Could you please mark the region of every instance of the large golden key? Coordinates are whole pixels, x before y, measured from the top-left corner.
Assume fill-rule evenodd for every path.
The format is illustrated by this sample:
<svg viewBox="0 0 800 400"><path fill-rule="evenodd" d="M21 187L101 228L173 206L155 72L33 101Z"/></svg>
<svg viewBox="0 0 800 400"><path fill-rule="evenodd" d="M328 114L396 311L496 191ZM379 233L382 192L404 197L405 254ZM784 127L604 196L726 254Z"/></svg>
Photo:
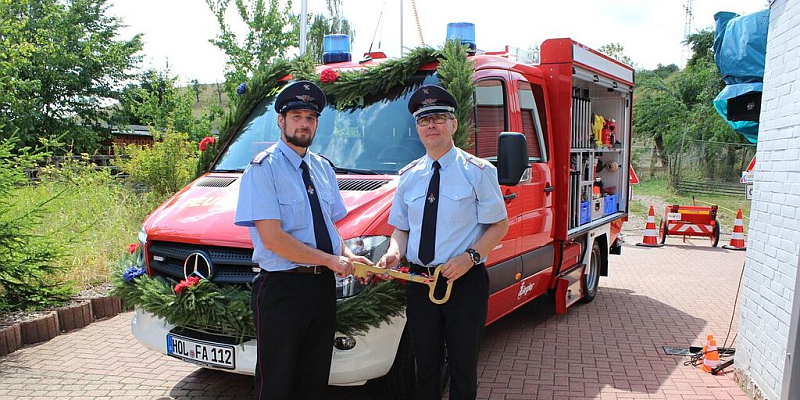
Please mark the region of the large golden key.
<svg viewBox="0 0 800 400"><path fill-rule="evenodd" d="M406 273L391 269L385 269L358 262L353 262L355 269L354 275L357 277L366 278L369 272L378 275L388 275L394 278L424 284L429 286L429 300L435 304L442 304L448 301L450 297L453 281L448 279L445 295L440 299L435 299L434 292L441 270L441 265L437 266L434 271L433 277L426 277L410 273Z"/></svg>

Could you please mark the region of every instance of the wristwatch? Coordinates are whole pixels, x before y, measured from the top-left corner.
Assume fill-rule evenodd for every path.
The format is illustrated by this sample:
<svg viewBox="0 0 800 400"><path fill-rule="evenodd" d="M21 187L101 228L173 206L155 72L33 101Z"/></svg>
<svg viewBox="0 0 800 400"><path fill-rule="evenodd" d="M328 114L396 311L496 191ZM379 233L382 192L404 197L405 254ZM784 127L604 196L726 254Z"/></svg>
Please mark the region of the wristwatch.
<svg viewBox="0 0 800 400"><path fill-rule="evenodd" d="M480 263L482 257L481 256L477 251L471 248L468 248L468 249L464 251L469 254L470 258L472 259L473 265L476 265Z"/></svg>

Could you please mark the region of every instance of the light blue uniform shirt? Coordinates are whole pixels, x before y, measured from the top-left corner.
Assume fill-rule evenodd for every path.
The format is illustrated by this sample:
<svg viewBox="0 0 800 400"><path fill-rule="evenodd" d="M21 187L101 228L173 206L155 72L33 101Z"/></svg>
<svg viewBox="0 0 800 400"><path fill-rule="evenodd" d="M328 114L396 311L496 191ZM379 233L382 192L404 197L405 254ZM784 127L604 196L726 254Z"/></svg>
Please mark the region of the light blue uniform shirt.
<svg viewBox="0 0 800 400"><path fill-rule="evenodd" d="M235 225L248 227L254 248L253 261L266 271L279 271L292 269L300 265L286 259L265 248L255 227L255 220L279 220L284 231L300 241L316 249L312 211L302 176L301 162L305 161L309 167L311 179L314 185L333 247L334 254L341 254L341 239L334 223L346 216L346 209L338 187L335 174L329 163L317 155L307 151L303 158L281 140L274 145L257 155L245 171L241 179L235 221Z"/></svg>
<svg viewBox="0 0 800 400"><path fill-rule="evenodd" d="M440 178L439 201L437 212L435 257L430 265L441 264L463 252L474 244L490 224L500 221L508 216L498 181L496 168L487 161L475 157L454 146L438 160L440 164ZM400 178L388 222L398 229L409 232L409 236L406 256L410 263L422 264L418 258L422 221L428 186L433 172L433 159L425 155L408 166Z"/></svg>

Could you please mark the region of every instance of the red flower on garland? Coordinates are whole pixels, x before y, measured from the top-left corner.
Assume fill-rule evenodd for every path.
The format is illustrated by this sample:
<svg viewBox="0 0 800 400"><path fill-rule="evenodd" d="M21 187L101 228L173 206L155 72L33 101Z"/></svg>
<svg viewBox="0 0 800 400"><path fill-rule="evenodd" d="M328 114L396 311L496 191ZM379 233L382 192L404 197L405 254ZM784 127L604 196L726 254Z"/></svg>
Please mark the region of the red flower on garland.
<svg viewBox="0 0 800 400"><path fill-rule="evenodd" d="M215 143L216 139L215 137L207 136L202 139L199 144L199 150L202 151L206 151L208 145L212 145Z"/></svg>
<svg viewBox="0 0 800 400"><path fill-rule="evenodd" d="M179 294L185 289L197 286L200 282L200 278L191 276L175 285L174 290L176 294Z"/></svg>
<svg viewBox="0 0 800 400"><path fill-rule="evenodd" d="M139 244L137 243L133 243L128 245L127 249L129 253L130 254L134 254L138 248L139 246Z"/></svg>
<svg viewBox="0 0 800 400"><path fill-rule="evenodd" d="M320 82L323 83L332 83L337 81L339 77L339 75L337 71L332 69L325 69L327 70L323 70L320 74Z"/></svg>

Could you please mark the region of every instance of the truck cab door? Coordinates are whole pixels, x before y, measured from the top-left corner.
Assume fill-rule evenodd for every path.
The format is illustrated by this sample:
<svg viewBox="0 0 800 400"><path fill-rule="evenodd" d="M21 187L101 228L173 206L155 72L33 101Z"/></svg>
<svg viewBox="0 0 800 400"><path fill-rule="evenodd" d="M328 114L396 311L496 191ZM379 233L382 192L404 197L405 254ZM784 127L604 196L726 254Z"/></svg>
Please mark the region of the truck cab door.
<svg viewBox="0 0 800 400"><path fill-rule="evenodd" d="M511 113L511 130L525 134L527 143L530 166L528 179L520 182L517 189L521 192L522 202L522 209L520 213L520 234L517 244L522 263L522 280L552 266L554 257L552 244L553 238L554 216L553 200L555 196L555 184L552 173L554 164L550 154L544 86L544 82L538 82L534 79L529 80L520 74L511 71L512 96Z"/></svg>
<svg viewBox="0 0 800 400"><path fill-rule="evenodd" d="M478 157L495 161L497 154L497 139L500 133L509 130L509 76L507 71L499 70L482 70L475 73L476 86L475 99L475 134L470 152ZM520 220L520 215L522 211L522 200L519 188L512 186L501 186L501 191L504 196L509 222L509 231L498 246L489 254L487 264L492 265L503 262L498 268L492 268L492 287L505 287L515 282L516 263L513 259L518 253L518 239L521 233Z"/></svg>

